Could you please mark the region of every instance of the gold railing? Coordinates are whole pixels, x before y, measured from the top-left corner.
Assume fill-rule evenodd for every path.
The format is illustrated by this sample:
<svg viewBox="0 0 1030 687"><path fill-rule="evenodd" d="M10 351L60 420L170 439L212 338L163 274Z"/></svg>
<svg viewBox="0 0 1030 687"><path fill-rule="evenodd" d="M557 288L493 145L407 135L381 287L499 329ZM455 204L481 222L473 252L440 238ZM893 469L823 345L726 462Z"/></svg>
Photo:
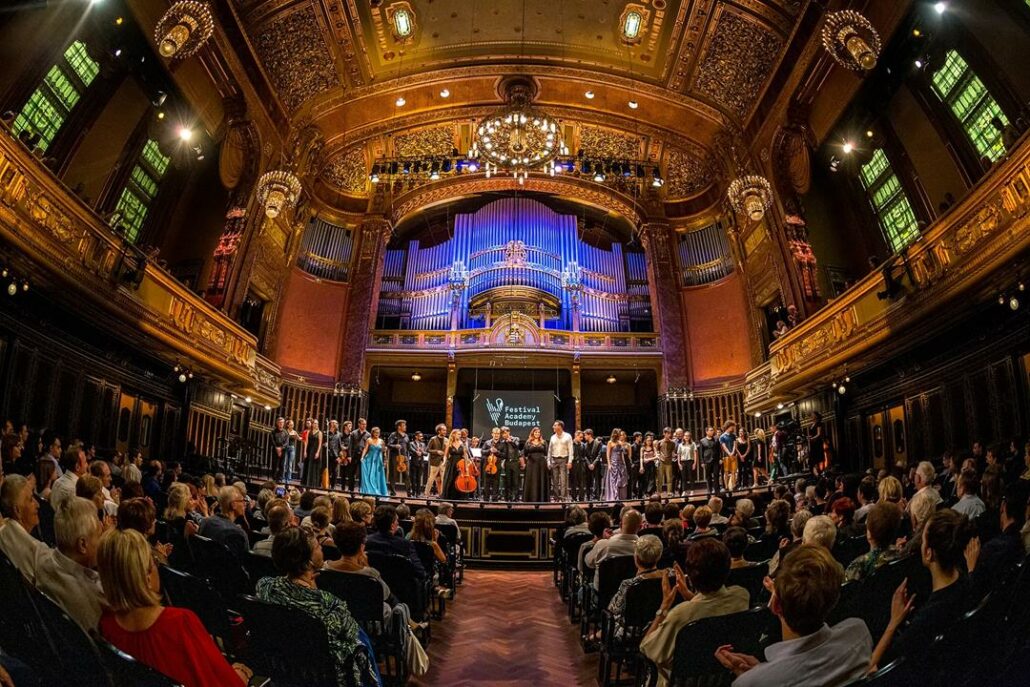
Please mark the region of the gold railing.
<svg viewBox="0 0 1030 687"><path fill-rule="evenodd" d="M660 352L658 334L650 333L590 333L532 329L526 328L520 341L512 342L505 336L506 327L495 328L467 329L452 331L424 330L415 331L373 330L369 344L369 350L480 350L485 349L546 350L588 353L637 352Z"/></svg>
<svg viewBox="0 0 1030 687"><path fill-rule="evenodd" d="M1025 135L1008 159L996 167L959 205L932 225L908 249L905 261L895 260L894 274L901 280L905 295L895 300L883 298L884 276L876 270L770 346L770 361L747 376L746 400L750 411L783 394L827 381L846 364L852 373L873 359L883 344L893 338L911 335L915 324L929 322L932 315L943 312L946 305L985 288L985 280L1030 247L1030 135Z"/></svg>
<svg viewBox="0 0 1030 687"><path fill-rule="evenodd" d="M0 127L0 235L54 284L53 297L62 300L72 309L97 320L126 341L136 343L169 362L180 359L188 360L191 368L223 383L228 389L252 397L259 403L279 403L279 367L256 354L256 338L179 282L165 270L147 261L142 253L113 232L91 208L79 199L22 146Z"/></svg>

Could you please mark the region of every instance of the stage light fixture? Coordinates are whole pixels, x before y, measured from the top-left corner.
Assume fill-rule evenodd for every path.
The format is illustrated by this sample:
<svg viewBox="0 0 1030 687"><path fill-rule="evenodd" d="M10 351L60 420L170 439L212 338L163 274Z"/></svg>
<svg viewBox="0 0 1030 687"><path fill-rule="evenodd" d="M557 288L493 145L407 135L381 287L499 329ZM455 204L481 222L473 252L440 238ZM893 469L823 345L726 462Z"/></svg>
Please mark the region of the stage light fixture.
<svg viewBox="0 0 1030 687"><path fill-rule="evenodd" d="M159 111L157 114L157 118L160 120L164 120L165 118L165 114L163 111Z"/></svg>
<svg viewBox="0 0 1030 687"><path fill-rule="evenodd" d="M187 377L185 373L181 373L178 377L178 381L181 383L185 383L187 381Z"/></svg>
<svg viewBox="0 0 1030 687"><path fill-rule="evenodd" d="M781 402L776 405L777 409L780 410L784 409L784 404Z"/></svg>
<svg viewBox="0 0 1030 687"><path fill-rule="evenodd" d="M115 25L120 26L124 23L124 18L120 16L115 19Z"/></svg>
<svg viewBox="0 0 1030 687"><path fill-rule="evenodd" d="M867 138L873 138L874 134L874 131L870 130L867 130L866 133Z"/></svg>
<svg viewBox="0 0 1030 687"><path fill-rule="evenodd" d="M1005 298L1004 294L999 294L998 299L997 298L999 306L1000 305L1004 305L1005 303Z"/></svg>
<svg viewBox="0 0 1030 687"><path fill-rule="evenodd" d="M250 396L246 396L245 399L244 399L247 404L250 404L252 401L252 397Z"/></svg>
<svg viewBox="0 0 1030 687"><path fill-rule="evenodd" d="M8 286L7 291L10 296L13 296L17 294L17 284L12 281Z"/></svg>
<svg viewBox="0 0 1030 687"><path fill-rule="evenodd" d="M760 418L762 416L762 412L760 411L755 411L754 413L754 417L756 418Z"/></svg>
<svg viewBox="0 0 1030 687"><path fill-rule="evenodd" d="M946 2L936 2L933 7L936 13L940 15L944 14L947 10L948 6Z"/></svg>
<svg viewBox="0 0 1030 687"><path fill-rule="evenodd" d="M842 149L845 154L850 154L854 149L854 145L850 141L846 141L843 145Z"/></svg>
<svg viewBox="0 0 1030 687"><path fill-rule="evenodd" d="M844 384L843 383L837 386L837 393L840 395L844 395L846 392L846 388Z"/></svg>
<svg viewBox="0 0 1030 687"><path fill-rule="evenodd" d="M269 404L265 404L264 409L264 410L269 411L271 410L271 406Z"/></svg>
<svg viewBox="0 0 1030 687"><path fill-rule="evenodd" d="M1020 305L1020 301L1016 296L1012 296L1009 300L1009 306L1011 310L1015 311L1019 309Z"/></svg>
<svg viewBox="0 0 1030 687"><path fill-rule="evenodd" d="M178 137L184 142L189 142L193 136L193 132L190 128L186 127L180 127L178 133Z"/></svg>

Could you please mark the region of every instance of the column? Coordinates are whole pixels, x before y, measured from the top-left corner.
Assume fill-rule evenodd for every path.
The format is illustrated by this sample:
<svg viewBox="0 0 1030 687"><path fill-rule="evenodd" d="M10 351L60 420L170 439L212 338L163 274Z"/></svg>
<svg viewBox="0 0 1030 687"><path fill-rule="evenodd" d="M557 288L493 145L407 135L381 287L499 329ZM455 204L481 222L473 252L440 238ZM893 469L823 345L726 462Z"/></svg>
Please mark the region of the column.
<svg viewBox="0 0 1030 687"><path fill-rule="evenodd" d="M448 362L447 383L447 391L445 421L449 428L454 428L454 396L456 392L457 384L457 371L455 362L452 360Z"/></svg>
<svg viewBox="0 0 1030 687"><path fill-rule="evenodd" d="M374 326L384 264L386 246L392 231L391 223L383 216L369 215L364 219L357 232L359 238L358 255L351 278L345 323L346 327L342 342L340 381L345 384L361 385L364 379L365 356L371 330Z"/></svg>
<svg viewBox="0 0 1030 687"><path fill-rule="evenodd" d="M582 423L581 400L581 367L579 362L575 362L572 367L571 384L571 392L574 399L575 409L575 430L580 430L583 428Z"/></svg>
<svg viewBox="0 0 1030 687"><path fill-rule="evenodd" d="M642 224L640 231L647 258L648 278L655 328L658 334L663 354L663 375L660 381L660 392L664 393L666 389L687 387L689 379L684 344L685 334L683 325L682 308L679 290L679 280L674 257L674 232L666 221L653 221Z"/></svg>

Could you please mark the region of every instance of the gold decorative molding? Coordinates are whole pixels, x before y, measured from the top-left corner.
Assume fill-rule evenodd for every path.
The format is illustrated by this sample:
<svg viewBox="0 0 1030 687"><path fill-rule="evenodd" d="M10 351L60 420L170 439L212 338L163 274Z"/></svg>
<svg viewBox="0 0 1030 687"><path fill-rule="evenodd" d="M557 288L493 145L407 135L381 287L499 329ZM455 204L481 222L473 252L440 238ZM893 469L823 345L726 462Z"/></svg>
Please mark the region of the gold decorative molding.
<svg viewBox="0 0 1030 687"><path fill-rule="evenodd" d="M289 110L295 111L308 99L320 93L341 85L329 48L321 31L313 8L309 5L279 16L258 31L254 39L255 48L280 98Z"/></svg>
<svg viewBox="0 0 1030 687"><path fill-rule="evenodd" d="M364 152L364 146L356 145L349 148L339 155L333 157L326 166L322 174L323 179L345 193L356 196L366 196L369 190L368 169Z"/></svg>

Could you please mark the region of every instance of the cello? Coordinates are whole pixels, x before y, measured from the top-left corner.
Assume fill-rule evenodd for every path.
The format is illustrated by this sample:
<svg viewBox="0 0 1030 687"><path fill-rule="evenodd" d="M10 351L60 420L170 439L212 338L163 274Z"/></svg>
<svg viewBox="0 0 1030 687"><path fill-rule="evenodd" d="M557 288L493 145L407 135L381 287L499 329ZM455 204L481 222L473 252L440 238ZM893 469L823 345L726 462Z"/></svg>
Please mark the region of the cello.
<svg viewBox="0 0 1030 687"><path fill-rule="evenodd" d="M466 447L465 457L461 458L456 465L456 470L458 474L455 480L455 486L458 491L464 493L472 493L477 489L478 485L476 478L479 474L479 469L469 456Z"/></svg>

